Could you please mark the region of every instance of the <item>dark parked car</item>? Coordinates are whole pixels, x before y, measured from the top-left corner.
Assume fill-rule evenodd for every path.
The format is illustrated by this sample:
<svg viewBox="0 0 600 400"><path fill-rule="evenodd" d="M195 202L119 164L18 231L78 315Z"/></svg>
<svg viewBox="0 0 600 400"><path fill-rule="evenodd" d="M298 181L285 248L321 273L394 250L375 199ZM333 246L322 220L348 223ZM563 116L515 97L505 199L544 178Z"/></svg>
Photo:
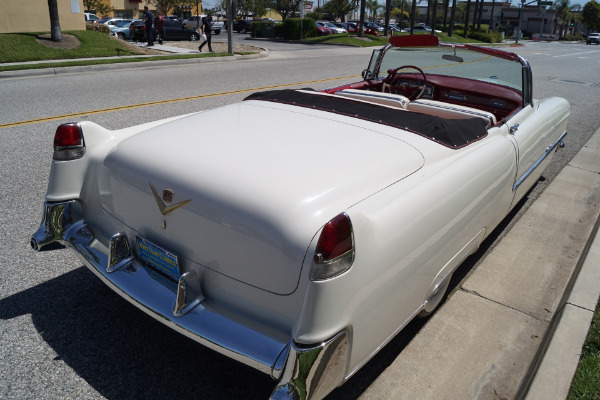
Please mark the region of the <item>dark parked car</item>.
<svg viewBox="0 0 600 400"><path fill-rule="evenodd" d="M251 31L252 20L235 20L233 23L233 30L238 33L242 32L245 33L250 33Z"/></svg>
<svg viewBox="0 0 600 400"><path fill-rule="evenodd" d="M165 40L199 40L200 35L197 31L184 27L180 21L168 19L164 23L165 35ZM146 41L146 29L144 21L135 21L130 26L130 37L137 42L142 42ZM156 40L157 33L156 29L153 28L153 36Z"/></svg>

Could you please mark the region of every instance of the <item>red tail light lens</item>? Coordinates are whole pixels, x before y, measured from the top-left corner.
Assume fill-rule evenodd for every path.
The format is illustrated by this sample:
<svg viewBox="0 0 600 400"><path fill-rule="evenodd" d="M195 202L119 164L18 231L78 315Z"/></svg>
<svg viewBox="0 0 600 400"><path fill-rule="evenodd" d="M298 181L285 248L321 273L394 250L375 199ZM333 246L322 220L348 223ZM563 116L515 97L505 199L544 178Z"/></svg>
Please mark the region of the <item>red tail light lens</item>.
<svg viewBox="0 0 600 400"><path fill-rule="evenodd" d="M54 152L53 159L58 160L71 160L80 158L84 155L85 151L83 136L80 126L76 123L67 123L59 126L56 131L54 139Z"/></svg>
<svg viewBox="0 0 600 400"><path fill-rule="evenodd" d="M343 213L330 220L323 228L316 246L313 263L311 270L311 279L316 280L320 280L330 278L338 275L348 270L351 266L354 260L354 240L352 226L349 216Z"/></svg>

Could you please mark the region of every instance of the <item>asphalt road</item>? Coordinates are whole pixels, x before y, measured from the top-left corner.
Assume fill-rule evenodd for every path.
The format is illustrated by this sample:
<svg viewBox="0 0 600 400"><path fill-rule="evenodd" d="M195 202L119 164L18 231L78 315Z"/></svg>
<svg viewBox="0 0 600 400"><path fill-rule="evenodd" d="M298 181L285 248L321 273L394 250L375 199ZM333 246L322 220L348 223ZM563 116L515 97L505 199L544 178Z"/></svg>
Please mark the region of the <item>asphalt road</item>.
<svg viewBox="0 0 600 400"><path fill-rule="evenodd" d="M76 68L57 75L0 79L0 167L0 336L0 399L173 399L266 399L276 383L269 377L213 352L164 327L111 292L66 250L36 253L29 248L29 238L38 226L49 172L54 130L58 124L69 121L90 120L112 129L211 108L241 100L252 91L275 87L312 87L318 89L358 80L361 70L366 67L372 49L261 43L272 50L268 57L241 61L212 60L204 63L173 65L156 64L131 67ZM467 264L456 279L468 273L503 234L587 140L600 124L598 103L600 87L600 48L581 44L527 43L526 47L512 49L530 60L534 73L534 97L562 96L568 99L572 106L567 147L558 153L544 177L521 207ZM330 395L329 399L357 398L402 349L425 321L417 321L393 341L345 385Z"/></svg>

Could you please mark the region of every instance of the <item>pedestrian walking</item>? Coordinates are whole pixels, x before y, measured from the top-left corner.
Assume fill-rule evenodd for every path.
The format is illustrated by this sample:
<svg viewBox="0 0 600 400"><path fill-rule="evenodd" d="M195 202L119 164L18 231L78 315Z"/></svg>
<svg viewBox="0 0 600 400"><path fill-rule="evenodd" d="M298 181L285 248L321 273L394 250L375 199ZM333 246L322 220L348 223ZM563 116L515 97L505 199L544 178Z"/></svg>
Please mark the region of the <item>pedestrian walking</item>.
<svg viewBox="0 0 600 400"><path fill-rule="evenodd" d="M156 15L154 22L154 25L157 31L157 37L159 44L163 45L163 41L165 38L165 31L164 27L165 23L164 16L163 18L157 10Z"/></svg>
<svg viewBox="0 0 600 400"><path fill-rule="evenodd" d="M147 39L147 46L154 46L153 37L153 19L154 21L153 15L151 11L149 11L148 6L144 6L145 18L145 24Z"/></svg>
<svg viewBox="0 0 600 400"><path fill-rule="evenodd" d="M206 39L203 41L199 47L199 51L202 52L202 49L204 45L208 44L208 48L210 53L213 53L211 42L212 19L212 15L208 14L206 17L202 18L201 30L201 34L205 35Z"/></svg>

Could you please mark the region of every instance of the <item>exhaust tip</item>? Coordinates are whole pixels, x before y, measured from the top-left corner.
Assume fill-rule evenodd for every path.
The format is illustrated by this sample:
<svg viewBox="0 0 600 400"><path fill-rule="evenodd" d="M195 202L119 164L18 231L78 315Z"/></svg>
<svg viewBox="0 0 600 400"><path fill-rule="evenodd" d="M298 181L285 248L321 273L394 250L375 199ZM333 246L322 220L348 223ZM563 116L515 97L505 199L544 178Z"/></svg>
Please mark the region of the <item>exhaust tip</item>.
<svg viewBox="0 0 600 400"><path fill-rule="evenodd" d="M40 247L37 241L37 240L32 237L30 241L31 248L35 251L39 251L40 249Z"/></svg>

